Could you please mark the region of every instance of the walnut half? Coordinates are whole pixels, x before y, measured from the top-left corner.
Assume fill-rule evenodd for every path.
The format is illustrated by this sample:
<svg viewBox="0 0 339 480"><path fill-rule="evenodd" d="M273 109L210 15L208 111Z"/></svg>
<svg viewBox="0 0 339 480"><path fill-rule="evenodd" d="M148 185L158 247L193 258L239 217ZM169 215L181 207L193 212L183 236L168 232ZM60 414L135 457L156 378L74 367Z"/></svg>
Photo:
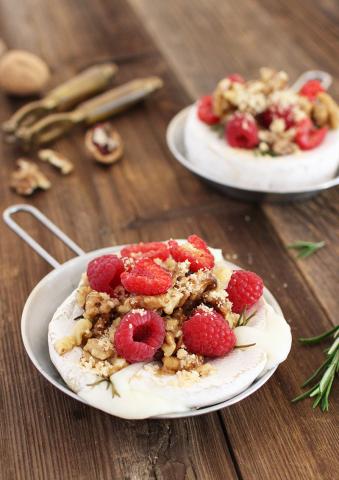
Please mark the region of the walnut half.
<svg viewBox="0 0 339 480"><path fill-rule="evenodd" d="M37 189L48 190L51 186L51 184L47 177L42 173L36 164L23 158L19 158L17 162L18 169L11 173L10 187L15 190L18 194L27 196L30 195Z"/></svg>

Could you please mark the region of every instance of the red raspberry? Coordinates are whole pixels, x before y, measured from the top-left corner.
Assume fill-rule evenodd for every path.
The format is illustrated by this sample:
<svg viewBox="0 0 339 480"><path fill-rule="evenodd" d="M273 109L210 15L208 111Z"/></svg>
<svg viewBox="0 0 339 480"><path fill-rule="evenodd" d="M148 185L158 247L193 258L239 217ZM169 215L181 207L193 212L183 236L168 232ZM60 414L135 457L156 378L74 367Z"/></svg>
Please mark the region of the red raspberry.
<svg viewBox="0 0 339 480"><path fill-rule="evenodd" d="M170 253L167 245L161 242L152 242L144 243L140 242L142 243L131 245L124 247L121 251L121 255L124 257L130 257L134 259L149 258L153 259L158 258L162 260L166 260L169 257Z"/></svg>
<svg viewBox="0 0 339 480"><path fill-rule="evenodd" d="M258 275L253 272L241 270L237 270L233 272L226 290L229 298L233 305L231 310L236 313L241 313L245 308L249 308L255 304L263 294L263 286L264 288L263 280Z"/></svg>
<svg viewBox="0 0 339 480"><path fill-rule="evenodd" d="M201 269L212 269L214 265L214 258L208 248L206 243L202 239L196 235L192 235L188 237L186 244L180 245L174 240L170 240L169 243L170 251L173 258L178 262L183 262L187 259L190 263L190 269L193 273Z"/></svg>
<svg viewBox="0 0 339 480"><path fill-rule="evenodd" d="M201 98L198 104L198 116L201 121L209 125L213 125L218 123L220 122L220 118L214 114L213 109L213 103L212 96L208 95Z"/></svg>
<svg viewBox="0 0 339 480"><path fill-rule="evenodd" d="M165 328L163 319L160 315L153 311L139 310L141 311L133 311L125 315L121 321L115 333L114 342L117 354L125 359L130 363L152 360L154 355L163 343L165 335Z"/></svg>
<svg viewBox="0 0 339 480"><path fill-rule="evenodd" d="M230 352L234 347L236 342L236 338L228 323L222 315L213 310L209 312L198 308L188 320L183 323L183 337L184 343L190 353L211 357L218 357L223 356Z"/></svg>
<svg viewBox="0 0 339 480"><path fill-rule="evenodd" d="M114 254L109 254L98 257L88 263L87 274L89 282L91 288L99 292L103 292L107 293L111 296L113 296L115 287L121 284L120 277L124 270L124 266L122 260Z"/></svg>
<svg viewBox="0 0 339 480"><path fill-rule="evenodd" d="M316 80L309 80L302 86L299 92L299 94L306 97L310 100L312 101L316 99L317 95L322 92L326 92L320 81Z"/></svg>
<svg viewBox="0 0 339 480"><path fill-rule="evenodd" d="M233 147L248 149L253 149L259 144L258 130L256 122L253 116L249 114L235 113L230 119L227 123L225 133L228 144Z"/></svg>
<svg viewBox="0 0 339 480"><path fill-rule="evenodd" d="M245 80L241 75L237 73L235 73L228 75L226 78L230 80L233 83L241 83L241 84L245 83Z"/></svg>
<svg viewBox="0 0 339 480"><path fill-rule="evenodd" d="M125 271L121 276L121 281L126 290L131 293L143 295L157 295L166 293L172 284L172 278L170 273L158 265L150 258L145 258L138 261L134 267L129 271Z"/></svg>
<svg viewBox="0 0 339 480"><path fill-rule="evenodd" d="M314 148L320 145L324 140L326 136L328 131L328 127L317 128L313 125L312 121L308 118L306 118L300 122L297 127L297 131L295 137L295 141L301 150L309 150Z"/></svg>
<svg viewBox="0 0 339 480"><path fill-rule="evenodd" d="M287 130L295 125L294 114L292 107L283 107L277 104L271 106L265 111L260 115L260 120L265 128L269 128L273 120L278 119L282 119L285 121L286 129Z"/></svg>

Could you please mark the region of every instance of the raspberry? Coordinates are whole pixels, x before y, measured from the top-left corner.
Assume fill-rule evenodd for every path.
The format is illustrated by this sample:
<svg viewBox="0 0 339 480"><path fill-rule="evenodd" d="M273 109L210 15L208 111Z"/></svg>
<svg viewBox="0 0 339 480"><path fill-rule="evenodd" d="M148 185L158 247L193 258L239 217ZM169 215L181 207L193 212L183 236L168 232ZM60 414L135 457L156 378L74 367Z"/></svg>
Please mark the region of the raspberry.
<svg viewBox="0 0 339 480"><path fill-rule="evenodd" d="M243 77L239 74L238 73L235 73L228 75L227 78L228 79L233 83L241 83L241 84L245 83L245 81Z"/></svg>
<svg viewBox="0 0 339 480"><path fill-rule="evenodd" d="M89 282L91 288L99 292L104 292L113 297L115 287L121 284L120 277L124 270L124 266L122 260L114 254L109 254L98 257L88 263L87 274Z"/></svg>
<svg viewBox="0 0 339 480"><path fill-rule="evenodd" d="M233 272L226 290L228 294L229 298L233 305L231 310L236 313L241 313L245 308L249 308L255 304L263 294L263 287L264 285L262 279L258 275L253 272L241 270L237 270Z"/></svg>
<svg viewBox="0 0 339 480"><path fill-rule="evenodd" d="M208 95L201 98L198 104L198 116L201 121L209 125L213 125L218 123L220 122L220 118L214 114L213 109L213 105L212 96Z"/></svg>
<svg viewBox="0 0 339 480"><path fill-rule="evenodd" d="M258 130L256 122L252 115L240 113L236 113L231 117L226 126L225 135L227 141L230 146L235 147L247 149L253 149L259 144Z"/></svg>
<svg viewBox="0 0 339 480"><path fill-rule="evenodd" d="M188 320L183 323L183 337L184 343L190 353L211 357L218 357L223 356L230 352L234 347L236 342L236 338L228 323L222 315L213 310L209 312L198 308Z"/></svg>
<svg viewBox="0 0 339 480"><path fill-rule="evenodd" d="M125 359L130 363L151 360L163 343L165 335L165 329L164 322L161 316L153 311L140 310L130 312L123 317L115 333L114 342L117 354Z"/></svg>
<svg viewBox="0 0 339 480"><path fill-rule="evenodd" d="M302 86L299 92L299 94L306 97L310 100L312 101L316 99L317 95L322 92L326 92L320 81L316 80L309 80Z"/></svg>
<svg viewBox="0 0 339 480"><path fill-rule="evenodd" d="M142 243L141 243L124 247L121 251L121 255L124 257L130 257L134 259L149 258L153 259L158 258L162 260L166 260L169 256L170 253L168 248L165 243L159 242L154 242Z"/></svg>
<svg viewBox="0 0 339 480"><path fill-rule="evenodd" d="M317 129L309 118L300 121L297 127L297 131L295 137L295 141L301 150L309 150L314 148L320 145L324 140L328 132L328 128L324 127Z"/></svg>
<svg viewBox="0 0 339 480"><path fill-rule="evenodd" d="M192 235L188 237L186 244L180 245L174 240L169 241L170 252L174 259L178 262L183 262L187 259L190 263L190 269L193 273L201 269L212 269L214 265L214 258L208 248L206 243L202 239L196 235Z"/></svg>
<svg viewBox="0 0 339 480"><path fill-rule="evenodd" d="M269 128L274 119L283 119L285 122L286 130L294 126L295 122L293 109L290 107L283 107L280 105L276 104L271 106L260 115L260 121L265 128Z"/></svg>
<svg viewBox="0 0 339 480"><path fill-rule="evenodd" d="M170 273L158 265L150 258L145 258L138 261L134 267L129 271L122 272L121 281L126 290L131 293L143 295L157 295L166 293L172 284L172 278Z"/></svg>

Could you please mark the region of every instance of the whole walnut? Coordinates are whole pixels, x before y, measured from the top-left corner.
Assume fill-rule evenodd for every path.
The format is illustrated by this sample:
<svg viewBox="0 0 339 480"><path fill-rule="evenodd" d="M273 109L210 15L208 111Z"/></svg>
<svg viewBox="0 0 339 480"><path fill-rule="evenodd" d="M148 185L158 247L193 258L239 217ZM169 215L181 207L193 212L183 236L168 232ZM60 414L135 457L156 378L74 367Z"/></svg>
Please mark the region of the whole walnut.
<svg viewBox="0 0 339 480"><path fill-rule="evenodd" d="M29 52L21 50L9 50L0 57L0 89L9 94L20 96L30 95L40 93L45 86L50 77L50 71L48 65L41 59L37 56Z"/></svg>

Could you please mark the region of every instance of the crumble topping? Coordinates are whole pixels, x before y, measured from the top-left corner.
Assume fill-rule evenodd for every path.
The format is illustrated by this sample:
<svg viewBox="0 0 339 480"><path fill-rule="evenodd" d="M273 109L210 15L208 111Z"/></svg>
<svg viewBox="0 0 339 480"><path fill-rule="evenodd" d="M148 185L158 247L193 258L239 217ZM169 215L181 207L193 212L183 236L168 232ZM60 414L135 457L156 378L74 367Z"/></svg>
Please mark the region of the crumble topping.
<svg viewBox="0 0 339 480"><path fill-rule="evenodd" d="M297 134L299 126L311 136L318 128L327 127L331 129L339 128L339 106L328 93L320 90L315 93L315 97L308 97L303 93L294 91L288 84L288 76L286 72L262 67L258 79L246 81L244 79L232 81L231 77L222 79L217 85L212 96L211 113L217 117L210 125L214 128L219 127L224 129L226 125L226 137L229 144L233 147L252 149L256 154L276 156L293 154L301 150L313 148L310 140L310 146L305 147L305 137L308 143L306 133L301 141ZM237 116L242 119L237 128L239 132L239 139L235 139L227 130L229 125L235 122ZM320 144L327 134L324 130ZM308 120L308 126L302 124L303 120ZM209 124L207 118L205 123Z"/></svg>
<svg viewBox="0 0 339 480"><path fill-rule="evenodd" d="M130 294L120 285L115 291L116 296L111 297L106 293L96 291L91 288L86 274L83 274L77 292L77 303L83 310L82 317L76 321L72 334L56 342L54 347L61 356L76 346L82 347L81 366L94 372L104 378L108 378L114 373L129 365L125 359L119 357L114 347L114 340L115 332L124 314L129 312L144 315L150 310L155 310L164 318L165 334L164 342L155 357L158 363L145 366L154 369L158 375L169 374L175 376L180 385L185 385L195 381L200 377L208 375L214 370L203 356L189 353L184 345L182 327L184 322L197 307L207 312L219 311L231 327L235 325L238 315L231 312L231 304L227 297L225 289L231 276L230 270L221 263L217 263L213 270L201 269L195 272L190 272L190 262L176 262L171 256L165 261L157 259L157 263L171 271L172 275L172 285L166 294L158 295L138 295Z"/></svg>

